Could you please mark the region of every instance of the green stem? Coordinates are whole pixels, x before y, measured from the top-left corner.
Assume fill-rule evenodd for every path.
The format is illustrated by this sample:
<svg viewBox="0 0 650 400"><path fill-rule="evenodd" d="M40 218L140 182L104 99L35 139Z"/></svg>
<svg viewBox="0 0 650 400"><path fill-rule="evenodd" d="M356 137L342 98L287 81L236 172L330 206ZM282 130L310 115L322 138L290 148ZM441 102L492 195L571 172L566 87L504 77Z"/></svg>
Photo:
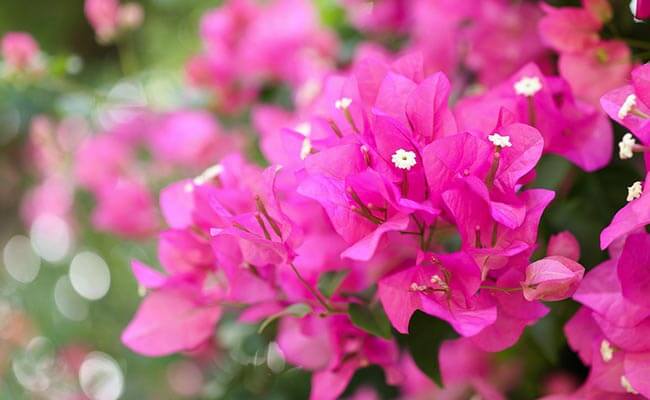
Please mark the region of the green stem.
<svg viewBox="0 0 650 400"><path fill-rule="evenodd" d="M317 300L329 313L333 313L335 311L328 303L302 276L297 269L293 263L290 263L291 268L297 277L305 287Z"/></svg>

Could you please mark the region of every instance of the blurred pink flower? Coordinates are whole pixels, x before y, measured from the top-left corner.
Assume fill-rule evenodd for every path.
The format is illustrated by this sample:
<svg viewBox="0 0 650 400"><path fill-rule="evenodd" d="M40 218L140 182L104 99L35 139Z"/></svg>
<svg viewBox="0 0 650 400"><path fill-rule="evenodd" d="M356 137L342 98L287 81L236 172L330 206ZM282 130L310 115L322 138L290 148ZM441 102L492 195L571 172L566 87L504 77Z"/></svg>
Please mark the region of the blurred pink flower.
<svg viewBox="0 0 650 400"><path fill-rule="evenodd" d="M85 0L84 9L86 17L92 26L99 40L103 42L109 42L117 34L118 26L119 0Z"/></svg>
<svg viewBox="0 0 650 400"><path fill-rule="evenodd" d="M39 55L40 51L37 43L30 34L20 32L8 32L2 37L1 46L2 56L10 72L33 72L39 69Z"/></svg>
<svg viewBox="0 0 650 400"><path fill-rule="evenodd" d="M568 231L563 231L550 237L547 248L547 256L562 256L578 262L580 256L580 247L576 238Z"/></svg>

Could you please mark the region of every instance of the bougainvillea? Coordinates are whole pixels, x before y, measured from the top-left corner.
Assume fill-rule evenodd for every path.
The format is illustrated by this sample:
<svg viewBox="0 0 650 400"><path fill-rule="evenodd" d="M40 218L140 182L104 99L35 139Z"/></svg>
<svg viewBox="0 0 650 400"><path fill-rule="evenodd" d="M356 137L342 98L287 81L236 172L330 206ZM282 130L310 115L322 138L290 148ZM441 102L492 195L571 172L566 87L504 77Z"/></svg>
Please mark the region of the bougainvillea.
<svg viewBox="0 0 650 400"><path fill-rule="evenodd" d="M572 5L534 1L384 1L227 0L200 17L200 49L185 62L186 103L155 107L149 98L142 104L111 105L113 92L145 88L126 80L121 88L83 94L108 100L99 118L89 121L41 116L32 119L26 152L37 182L22 201L21 215L28 226L42 215L54 215L77 229L107 232L146 250L146 240L156 241L157 258L143 250L130 264L142 300L121 334L121 343L136 354L153 357L182 353L195 360L220 360L230 350L221 326L255 326L282 360L310 374L312 400L381 398L507 399L527 359L505 356L532 342L548 358L558 357L556 347L568 345L565 357L578 364L584 381L559 367L533 390L552 399L650 398L650 235L650 174L650 70L647 35L638 41L620 34L619 27L648 17L648 1L619 7L605 0L585 0ZM55 65L27 33L10 32L2 38L3 76L19 84L64 84L48 66ZM143 8L113 0L85 0L84 12L99 44L119 48L143 22ZM573 222L602 192L622 205L607 226ZM588 180L615 165L646 178L629 181L609 177L607 189L592 186L573 200L576 176ZM88 218L75 221L76 190L91 198ZM367 370L380 371L377 387L390 386L388 392L355 382ZM594 250L597 232L607 261ZM545 184L549 172L560 175L555 184Z"/></svg>

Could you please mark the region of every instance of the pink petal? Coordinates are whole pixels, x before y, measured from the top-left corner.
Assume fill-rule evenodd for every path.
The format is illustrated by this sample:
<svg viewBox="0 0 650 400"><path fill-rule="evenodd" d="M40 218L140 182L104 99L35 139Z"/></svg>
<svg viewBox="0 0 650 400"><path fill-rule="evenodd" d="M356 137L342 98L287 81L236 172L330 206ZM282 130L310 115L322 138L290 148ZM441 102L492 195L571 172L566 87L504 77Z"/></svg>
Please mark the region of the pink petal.
<svg viewBox="0 0 650 400"><path fill-rule="evenodd" d="M140 354L148 356L161 356L181 351L190 350L201 344L213 335L215 325L221 314L221 309L214 305L205 305L196 302L186 290L172 289L162 289L151 293L145 298L133 319L122 333L122 342L130 349Z"/></svg>
<svg viewBox="0 0 650 400"><path fill-rule="evenodd" d="M643 353L628 353L625 358L624 365L625 375L633 388L642 395L646 397L650 397L650 378L650 352L645 352Z"/></svg>
<svg viewBox="0 0 650 400"><path fill-rule="evenodd" d="M365 237L348 248L341 254L341 258L347 258L360 261L367 261L371 259L377 249L380 241L384 235L389 232L405 230L409 224L409 216L404 214L397 214L387 221L378 226L377 228Z"/></svg>
<svg viewBox="0 0 650 400"><path fill-rule="evenodd" d="M617 270L621 285L623 296L632 302L640 306L650 308L650 235L644 233L629 236L625 244L623 252L619 260Z"/></svg>
<svg viewBox="0 0 650 400"><path fill-rule="evenodd" d="M580 249L578 241L572 233L568 231L563 231L550 237L547 248L547 256L562 256L573 260L578 261L580 257Z"/></svg>

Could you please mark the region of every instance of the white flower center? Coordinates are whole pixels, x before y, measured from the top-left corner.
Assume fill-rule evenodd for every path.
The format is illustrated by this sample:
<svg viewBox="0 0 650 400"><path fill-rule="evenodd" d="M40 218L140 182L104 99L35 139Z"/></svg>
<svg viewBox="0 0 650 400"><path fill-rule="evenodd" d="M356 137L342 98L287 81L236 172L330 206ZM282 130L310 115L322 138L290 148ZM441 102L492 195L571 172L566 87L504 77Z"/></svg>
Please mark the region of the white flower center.
<svg viewBox="0 0 650 400"><path fill-rule="evenodd" d="M618 112L618 117L619 119L623 119L628 116L636 104L636 96L633 94L631 94L626 97Z"/></svg>
<svg viewBox="0 0 650 400"><path fill-rule="evenodd" d="M523 77L518 81L514 85L515 92L519 95L530 97L534 96L538 92L542 89L541 81L538 77L535 76L531 77Z"/></svg>
<svg viewBox="0 0 650 400"><path fill-rule="evenodd" d="M631 133L626 133L618 144L619 148L619 155L620 159L629 159L633 157L633 150L636 143L635 139Z"/></svg>
<svg viewBox="0 0 650 400"><path fill-rule="evenodd" d="M414 166L416 165L416 154L412 151L407 151L400 148L393 154L391 160L396 167L400 169L406 170L410 170Z"/></svg>
<svg viewBox="0 0 650 400"><path fill-rule="evenodd" d="M638 393L631 384L627 378L623 375L622 375L620 379L620 383L622 387L626 390L626 392L633 394L638 394Z"/></svg>
<svg viewBox="0 0 650 400"><path fill-rule="evenodd" d="M309 138L310 137L305 137L302 143L302 144L300 152L300 156L301 160L305 160L307 156L311 153L312 149L311 142Z"/></svg>
<svg viewBox="0 0 650 400"><path fill-rule="evenodd" d="M194 185L199 186L204 184L212 180L220 175L224 170L223 165L217 164L210 167L205 170L199 175L193 179Z"/></svg>
<svg viewBox="0 0 650 400"><path fill-rule="evenodd" d="M425 291L427 288L428 287L424 285L420 285L415 282L412 282L410 286L410 290L416 292L421 291Z"/></svg>
<svg viewBox="0 0 650 400"><path fill-rule="evenodd" d="M642 183L639 181L635 182L634 182L632 186L628 187L628 190L627 201L630 202L640 197L643 192Z"/></svg>
<svg viewBox="0 0 650 400"><path fill-rule="evenodd" d="M488 140L493 144L498 147L502 148L507 147L511 147L512 145L510 141L510 137L508 136L503 136L496 132L488 136Z"/></svg>
<svg viewBox="0 0 650 400"><path fill-rule="evenodd" d="M600 353L602 358L604 362L608 362L612 360L613 356L614 350L609 341L605 340L602 340L600 347Z"/></svg>
<svg viewBox="0 0 650 400"><path fill-rule="evenodd" d="M335 108L341 110L346 110L351 105L352 101L350 98L344 97L335 101Z"/></svg>

